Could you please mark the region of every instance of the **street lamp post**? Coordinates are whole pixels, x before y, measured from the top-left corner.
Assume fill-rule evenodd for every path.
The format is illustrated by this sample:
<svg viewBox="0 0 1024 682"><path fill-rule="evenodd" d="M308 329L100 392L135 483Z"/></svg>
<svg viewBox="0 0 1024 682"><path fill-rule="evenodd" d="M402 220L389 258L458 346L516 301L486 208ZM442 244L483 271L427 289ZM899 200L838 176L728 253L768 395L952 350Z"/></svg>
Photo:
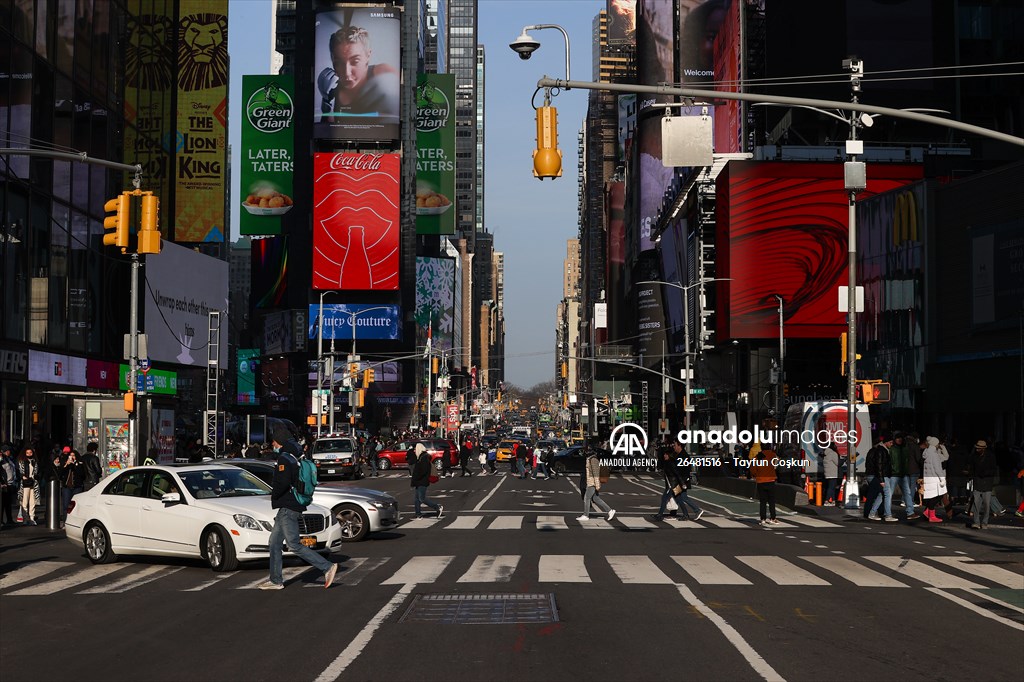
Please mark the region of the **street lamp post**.
<svg viewBox="0 0 1024 682"><path fill-rule="evenodd" d="M783 420L783 407L785 375L784 366L784 359L785 355L784 344L784 298L779 294L773 294L778 302L779 340L779 368L778 379L776 387L776 418L781 428Z"/></svg>
<svg viewBox="0 0 1024 682"><path fill-rule="evenodd" d="M679 283L650 280L637 281L637 284L658 284L673 287L683 291L684 315L684 377L686 394L684 400L684 424L688 431L691 421L690 415L691 411L690 399L692 373L690 365L691 352L690 345L688 298L688 290L696 286L719 281L731 281L732 278L707 278L699 280L688 285L683 285Z"/></svg>

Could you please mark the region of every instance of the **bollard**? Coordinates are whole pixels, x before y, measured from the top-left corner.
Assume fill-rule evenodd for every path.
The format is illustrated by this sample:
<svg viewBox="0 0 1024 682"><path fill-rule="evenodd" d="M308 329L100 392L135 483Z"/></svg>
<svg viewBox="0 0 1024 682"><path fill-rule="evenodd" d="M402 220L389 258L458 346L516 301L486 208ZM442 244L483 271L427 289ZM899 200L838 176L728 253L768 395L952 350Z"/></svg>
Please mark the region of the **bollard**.
<svg viewBox="0 0 1024 682"><path fill-rule="evenodd" d="M49 480L47 503L47 521L49 530L57 530L60 526L60 510L59 506L60 500L60 491L57 479Z"/></svg>
<svg viewBox="0 0 1024 682"><path fill-rule="evenodd" d="M822 497L823 491L822 486L822 482L819 481L815 483L815 502L816 506L822 506Z"/></svg>

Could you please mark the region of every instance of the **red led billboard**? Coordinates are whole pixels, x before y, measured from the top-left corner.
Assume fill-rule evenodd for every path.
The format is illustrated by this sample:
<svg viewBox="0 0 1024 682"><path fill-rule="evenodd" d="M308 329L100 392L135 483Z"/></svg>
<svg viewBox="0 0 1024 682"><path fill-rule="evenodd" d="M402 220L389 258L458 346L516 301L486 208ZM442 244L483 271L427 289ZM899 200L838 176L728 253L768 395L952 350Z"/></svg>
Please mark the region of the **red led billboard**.
<svg viewBox="0 0 1024 682"><path fill-rule="evenodd" d="M776 293L784 297L785 337L816 338L837 337L845 328L845 314L838 312L838 287L847 283L848 231L848 202L841 163L731 161L717 178L717 258L716 277L732 279L718 283L718 340L779 337ZM861 199L914 182L923 176L921 165L869 164L867 168L868 189L857 194Z"/></svg>
<svg viewBox="0 0 1024 682"><path fill-rule="evenodd" d="M400 222L399 217L399 179L400 163L398 154L325 153L314 155L313 265L312 285L314 289L370 290L398 290Z"/></svg>

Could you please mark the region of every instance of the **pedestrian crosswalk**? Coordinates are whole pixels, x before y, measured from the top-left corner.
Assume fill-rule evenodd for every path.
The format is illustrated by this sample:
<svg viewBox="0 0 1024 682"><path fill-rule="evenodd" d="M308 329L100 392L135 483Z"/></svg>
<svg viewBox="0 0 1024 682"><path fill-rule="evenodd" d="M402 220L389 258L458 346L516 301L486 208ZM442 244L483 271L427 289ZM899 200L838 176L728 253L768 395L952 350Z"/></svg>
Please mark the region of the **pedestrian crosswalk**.
<svg viewBox="0 0 1024 682"><path fill-rule="evenodd" d="M727 586L742 590L758 586L824 588L828 587L901 588L923 587L944 590L986 590L994 587L1024 590L1024 575L992 564L976 563L964 556L929 556L916 559L894 556L843 557L832 555L805 555L790 557L771 555L724 556L688 555L481 554L477 555L420 555L408 557L354 557L343 562L334 582L342 586L440 585L467 587L508 584L556 587L560 584L608 584L609 579L620 585L676 585ZM57 561L42 561L16 566L5 573L0 584L0 598L45 596L60 593L93 595L118 594L145 587L178 592L203 592L221 589L254 591L266 578L266 567L213 575L201 567L122 563L97 566ZM287 586L323 587L320 572L303 564L286 566L282 575Z"/></svg>
<svg viewBox="0 0 1024 682"><path fill-rule="evenodd" d="M397 527L404 532L429 529L458 531L473 530L517 530L566 531L574 529L614 529L634 531L654 531L660 529L728 529L765 530L759 525L757 517L728 517L706 513L698 520L670 517L666 517L660 521L653 521L648 517L619 513L611 522L603 516L594 515L587 519L581 519L574 514L561 514L553 513L532 515L526 514L461 513L446 515L441 518L430 516L405 520ZM778 530L819 529L843 529L842 524L804 515L795 515L766 528Z"/></svg>

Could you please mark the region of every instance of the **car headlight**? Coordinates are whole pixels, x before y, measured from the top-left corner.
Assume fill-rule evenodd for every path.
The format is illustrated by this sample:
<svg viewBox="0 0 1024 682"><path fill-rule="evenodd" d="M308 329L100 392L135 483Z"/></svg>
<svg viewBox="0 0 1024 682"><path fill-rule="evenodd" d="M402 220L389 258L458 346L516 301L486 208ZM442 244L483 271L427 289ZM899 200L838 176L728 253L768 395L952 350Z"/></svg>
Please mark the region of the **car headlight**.
<svg viewBox="0 0 1024 682"><path fill-rule="evenodd" d="M233 518L236 524L240 527L245 529L258 531L262 528L253 517L245 514L234 514Z"/></svg>
<svg viewBox="0 0 1024 682"><path fill-rule="evenodd" d="M371 501L372 506L380 510L386 509L390 506L386 503L377 501L373 501L372 503Z"/></svg>

